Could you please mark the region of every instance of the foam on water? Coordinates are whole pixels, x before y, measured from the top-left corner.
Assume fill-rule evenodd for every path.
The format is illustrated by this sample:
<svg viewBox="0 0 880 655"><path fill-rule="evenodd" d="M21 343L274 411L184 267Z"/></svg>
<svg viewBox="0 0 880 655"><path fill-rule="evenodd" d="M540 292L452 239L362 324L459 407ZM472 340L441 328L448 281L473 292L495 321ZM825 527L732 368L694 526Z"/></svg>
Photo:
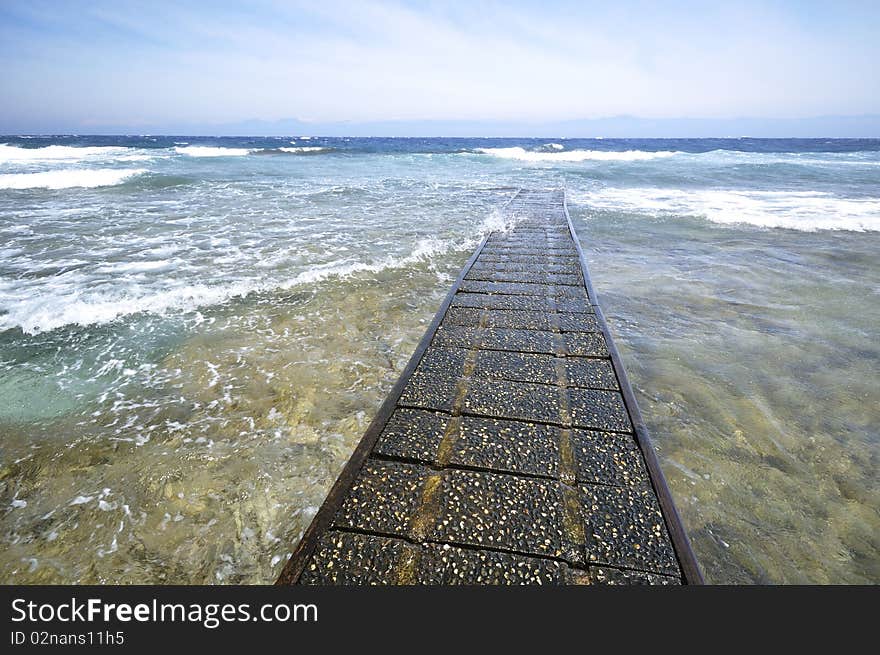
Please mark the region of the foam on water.
<svg viewBox="0 0 880 655"><path fill-rule="evenodd" d="M549 152L534 152L517 146L504 148L477 148L476 152L501 158L532 162L573 162L596 161L643 161L669 157L680 153L672 151L660 151L656 152L632 150L620 152L589 150L580 150ZM550 144L551 147L560 144Z"/></svg>
<svg viewBox="0 0 880 655"><path fill-rule="evenodd" d="M117 185L134 176L146 173L147 169L67 169L28 173L0 174L0 189L30 189L35 188L60 189L78 187L90 188Z"/></svg>
<svg viewBox="0 0 880 655"><path fill-rule="evenodd" d="M146 260L124 261L79 268L45 279L37 287L0 278L0 305L5 311L0 314L0 331L17 328L30 335L47 332L68 325L86 326L110 323L123 317L140 313L165 314L169 312L191 312L203 307L221 304L251 294L313 285L331 278L343 278L361 273L373 273L416 266L453 251L470 251L488 231L506 229L517 219L494 210L477 226L473 233L457 239L426 238L417 240L409 253L368 259L338 255L328 262L311 265L292 276L278 277L255 276L227 277L217 282L180 281L181 260ZM214 262L244 267L250 258L248 254L234 247L225 258L215 258ZM167 246L150 250L154 253L168 254L172 249ZM70 268L70 261L54 265L60 269ZM116 281L107 285L107 279Z"/></svg>
<svg viewBox="0 0 880 655"><path fill-rule="evenodd" d="M641 398L679 507L712 582L877 582L876 477L878 270L877 259L880 141L796 141L509 139L208 138L178 137L9 137L0 173L68 175L149 168L150 173L106 191L27 192L0 188L0 422L5 458L0 497L0 578L7 583L165 583L272 582L417 343L457 272L486 230L507 228L514 219L499 208L519 188L565 188L608 318ZM353 157L281 151L278 147L321 147ZM174 146L206 148L213 159L178 151ZM866 232L824 231L849 223ZM721 229L711 222L740 221L737 229Z"/></svg>
<svg viewBox="0 0 880 655"><path fill-rule="evenodd" d="M253 150L245 148L210 147L208 146L176 146L174 149L176 153L194 157L221 157L242 156L250 154Z"/></svg>
<svg viewBox="0 0 880 655"><path fill-rule="evenodd" d="M0 143L0 163L21 163L58 160L67 161L73 161L97 158L114 158L132 151L132 149L124 147L78 147L58 145L52 145L39 148L23 148Z"/></svg>
<svg viewBox="0 0 880 655"><path fill-rule="evenodd" d="M842 166L880 166L880 162L876 158L877 153L868 151L844 152L755 152L724 149L716 149L705 152L691 153L679 153L686 159L698 164L728 165L751 164L761 166L766 166L780 164L827 167Z"/></svg>
<svg viewBox="0 0 880 655"><path fill-rule="evenodd" d="M688 190L664 188L616 188L607 187L596 190L576 192L571 195L571 201L601 210L643 213L653 216L699 216L718 224L747 224L767 228L786 228L804 231L827 230L880 231L880 198L841 198L826 192L810 191L776 191L709 189Z"/></svg>
<svg viewBox="0 0 880 655"><path fill-rule="evenodd" d="M321 152L329 150L329 148L322 147L318 146L301 146L297 147L280 147L279 150L284 152L296 154L303 153L314 153Z"/></svg>
<svg viewBox="0 0 880 655"><path fill-rule="evenodd" d="M0 298L8 307L7 313L0 316L0 331L19 327L27 334L36 334L53 330L68 325L91 325L106 324L124 316L145 312L160 314L173 310L186 311L202 306L221 303L255 290L255 285L245 282L213 285L185 285L159 291L152 285L135 286L131 284L118 286L114 289L81 293L69 293L65 287L50 290L46 295L37 298L29 295L13 298L0 287Z"/></svg>
<svg viewBox="0 0 880 655"><path fill-rule="evenodd" d="M465 251L475 247L484 233L480 231L479 235L458 241L454 241L431 238L423 239L418 241L411 253L403 257L389 256L374 262L353 261L335 262L325 265L317 266L301 273L284 286L291 287L306 284L314 284L332 277L344 277L364 272L375 273L392 269L403 268L425 262L454 250ZM491 224L488 219L483 223L484 227Z"/></svg>
<svg viewBox="0 0 880 655"><path fill-rule="evenodd" d="M152 153L148 154L127 154L112 158L116 161L147 161L152 160L160 156L158 153Z"/></svg>

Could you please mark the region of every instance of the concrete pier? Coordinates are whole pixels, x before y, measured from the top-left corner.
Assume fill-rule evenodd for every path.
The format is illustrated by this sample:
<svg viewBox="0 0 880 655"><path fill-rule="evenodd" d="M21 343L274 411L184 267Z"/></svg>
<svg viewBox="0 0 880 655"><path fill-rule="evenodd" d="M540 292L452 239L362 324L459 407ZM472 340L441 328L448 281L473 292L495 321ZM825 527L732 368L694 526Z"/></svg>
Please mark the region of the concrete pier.
<svg viewBox="0 0 880 655"><path fill-rule="evenodd" d="M513 230L489 234L466 264L401 377L364 436L278 579L278 584L672 584L703 582L656 458L620 360L591 287L588 270L565 205L564 191L520 191L504 209L517 219Z"/></svg>

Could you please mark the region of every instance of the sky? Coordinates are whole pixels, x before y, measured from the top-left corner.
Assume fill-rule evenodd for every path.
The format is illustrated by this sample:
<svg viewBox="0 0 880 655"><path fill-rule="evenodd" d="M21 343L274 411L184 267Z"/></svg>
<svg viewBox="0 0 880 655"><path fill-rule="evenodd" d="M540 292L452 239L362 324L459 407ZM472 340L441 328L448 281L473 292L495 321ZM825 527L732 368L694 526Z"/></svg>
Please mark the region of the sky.
<svg viewBox="0 0 880 655"><path fill-rule="evenodd" d="M724 2L561 2L546 0L539 2L413 2L325 0L176 1L154 0L1 0L0 13L0 133L228 133L285 131L301 125L344 133L370 128L418 134L496 126L524 130L566 124L572 129L600 129L607 117L637 117L680 129L722 130L746 118L751 126L798 125L807 130L877 130L880 137L880 2ZM808 122L823 116L822 128Z"/></svg>

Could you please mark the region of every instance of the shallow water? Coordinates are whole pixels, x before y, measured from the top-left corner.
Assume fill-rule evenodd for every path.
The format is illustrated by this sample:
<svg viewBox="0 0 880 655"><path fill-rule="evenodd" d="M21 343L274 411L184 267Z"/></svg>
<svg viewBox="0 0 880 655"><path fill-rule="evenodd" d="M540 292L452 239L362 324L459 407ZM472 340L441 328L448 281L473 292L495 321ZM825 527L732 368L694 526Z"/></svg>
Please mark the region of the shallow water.
<svg viewBox="0 0 880 655"><path fill-rule="evenodd" d="M403 295L388 295L383 279L349 280L345 286L322 283L320 292L297 294L273 293L203 313L204 321L184 328L175 341L144 355L144 365L126 359L128 375L109 389L96 382L98 396L73 405L78 408L6 433L3 450L16 458L2 471L7 495L27 499L27 507L15 508L4 559L8 576L30 582L269 582L316 509L426 325L416 317L431 312L447 282L424 266ZM21 404L35 395L31 387Z"/></svg>
<svg viewBox="0 0 880 655"><path fill-rule="evenodd" d="M880 308L880 141L598 141L402 139L199 139L184 137L9 137L0 149L0 580L7 582L272 582L407 359L458 271L484 232L504 225L497 210L518 186L565 186L594 280L702 567L712 582L880 582L880 504L877 475L880 446L879 324Z"/></svg>
<svg viewBox="0 0 880 655"><path fill-rule="evenodd" d="M864 583L880 581L880 489L877 484L880 467L880 393L878 389L880 304L880 234L819 233L731 228L705 230L700 224L626 216L597 216L581 209L576 225L585 243L600 300L625 361L674 496L708 581L731 583ZM661 237L681 245L656 248Z"/></svg>

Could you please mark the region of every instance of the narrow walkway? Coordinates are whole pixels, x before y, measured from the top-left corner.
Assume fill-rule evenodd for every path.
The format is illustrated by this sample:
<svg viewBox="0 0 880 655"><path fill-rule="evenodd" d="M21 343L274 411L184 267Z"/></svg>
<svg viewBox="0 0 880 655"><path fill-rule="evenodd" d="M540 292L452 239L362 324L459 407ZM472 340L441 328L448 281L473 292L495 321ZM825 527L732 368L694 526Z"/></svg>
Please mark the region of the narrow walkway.
<svg viewBox="0 0 880 655"><path fill-rule="evenodd" d="M701 582L700 574L589 281L586 265L565 207L564 191L520 191L504 209L518 219L512 231L491 233L467 263L408 366L353 455L280 576L278 584L676 584Z"/></svg>

